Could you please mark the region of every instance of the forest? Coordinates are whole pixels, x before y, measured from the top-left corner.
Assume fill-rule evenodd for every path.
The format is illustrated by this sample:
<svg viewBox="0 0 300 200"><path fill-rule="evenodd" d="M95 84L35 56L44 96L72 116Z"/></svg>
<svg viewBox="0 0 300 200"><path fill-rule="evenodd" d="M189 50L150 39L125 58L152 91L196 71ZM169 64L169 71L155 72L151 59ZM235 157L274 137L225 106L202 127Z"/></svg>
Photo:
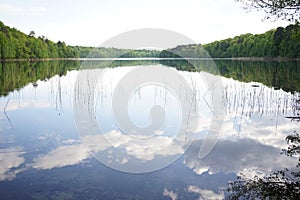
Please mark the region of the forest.
<svg viewBox="0 0 300 200"><path fill-rule="evenodd" d="M268 31L262 34L245 34L231 38L202 45L198 44L194 45L187 45L177 46L176 48L170 49L163 51L160 55L161 58L179 57L189 58L190 57L195 58L199 58L203 57L207 58L209 55L213 58L222 58L245 57L279 57L296 58L300 58L300 23L296 23L288 26L286 28L280 27L276 29ZM205 53L204 49L207 51Z"/></svg>
<svg viewBox="0 0 300 200"><path fill-rule="evenodd" d="M57 41L59 42L55 43L48 39L44 36L40 36L36 38L33 30L27 35L17 30L17 29L6 26L0 21L0 59L23 59L46 58L63 58L78 57L79 55L77 51L72 47L67 45L63 42Z"/></svg>
<svg viewBox="0 0 300 200"><path fill-rule="evenodd" d="M56 43L48 39L44 36L38 36L37 38L33 30L27 35L21 32L14 28L4 25L4 23L0 21L0 59L33 59L56 58L112 58L125 57L129 58L138 57L159 57L160 51L154 50L142 50L144 49L136 50L123 49L111 48L100 48L75 46L71 46L67 45L63 42L59 41Z"/></svg>
<svg viewBox="0 0 300 200"><path fill-rule="evenodd" d="M223 40L213 42L208 44L182 45L175 48L161 51L155 50L143 50L145 49L135 50L98 47L99 48L89 47L73 46L67 45L63 42L59 41L55 43L44 36L38 36L32 31L27 35L14 28L4 25L0 20L0 59L26 59L67 58L142 58L147 58L151 57L158 58L167 58L182 57L187 58L191 57L195 58L202 57L224 58L241 57L277 57L300 58L300 26L298 22L285 28L281 27L262 34L252 35L254 34L246 34Z"/></svg>
<svg viewBox="0 0 300 200"><path fill-rule="evenodd" d="M296 24L285 27L287 28L279 27L275 30L270 30L265 33L256 35L248 34L241 35L233 38L214 42L203 46L209 53L213 57L222 57L220 58L229 57L279 57L300 58L300 27L299 23Z"/></svg>

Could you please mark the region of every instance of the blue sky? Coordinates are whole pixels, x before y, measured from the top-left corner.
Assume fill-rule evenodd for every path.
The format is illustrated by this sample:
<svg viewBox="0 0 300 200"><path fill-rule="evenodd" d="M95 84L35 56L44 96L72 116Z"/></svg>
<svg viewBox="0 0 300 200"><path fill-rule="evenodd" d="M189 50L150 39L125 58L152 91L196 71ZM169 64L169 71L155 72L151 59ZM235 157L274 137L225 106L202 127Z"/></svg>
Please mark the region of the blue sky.
<svg viewBox="0 0 300 200"><path fill-rule="evenodd" d="M29 0L25 1L21 0L0 0L0 18L5 24L16 28L23 32L28 33L33 30L38 35L45 35L49 39L56 41L60 40L72 45L97 46L111 37L126 31L141 28L163 28L178 32L185 35L198 43L204 44L210 42L246 33L262 33L270 29L280 26L286 26L289 22L279 21L261 21L265 13L254 11L248 13L243 9L243 5L233 0L147 0L77 0Z"/></svg>

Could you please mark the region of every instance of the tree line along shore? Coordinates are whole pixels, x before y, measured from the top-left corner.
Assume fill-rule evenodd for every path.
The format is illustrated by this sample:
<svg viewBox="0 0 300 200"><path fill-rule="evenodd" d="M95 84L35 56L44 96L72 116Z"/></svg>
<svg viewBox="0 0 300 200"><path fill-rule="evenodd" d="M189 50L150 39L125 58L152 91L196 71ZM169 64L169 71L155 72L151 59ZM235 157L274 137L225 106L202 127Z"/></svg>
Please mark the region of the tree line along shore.
<svg viewBox="0 0 300 200"><path fill-rule="evenodd" d="M232 58L245 60L258 59L273 59L277 60L292 59L300 59L300 25L298 22L285 27L280 27L268 31L262 34L258 34L254 35L250 33L202 45L201 44L181 45L171 49L167 49L162 51L141 49L137 50L98 47L71 46L61 41L55 42L51 41L44 36L38 36L32 31L28 34L23 33L15 28L11 28L0 21L0 57L1 61L32 60L67 59L84 58L146 58L176 58L180 57L189 58L207 57L218 58Z"/></svg>

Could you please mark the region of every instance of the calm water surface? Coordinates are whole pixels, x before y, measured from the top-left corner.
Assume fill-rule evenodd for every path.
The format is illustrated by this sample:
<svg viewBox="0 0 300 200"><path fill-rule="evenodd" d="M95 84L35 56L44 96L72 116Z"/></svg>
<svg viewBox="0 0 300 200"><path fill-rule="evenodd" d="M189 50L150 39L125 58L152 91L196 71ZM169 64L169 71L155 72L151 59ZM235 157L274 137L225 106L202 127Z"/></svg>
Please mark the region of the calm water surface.
<svg viewBox="0 0 300 200"><path fill-rule="evenodd" d="M105 69L105 76L97 85L96 92L93 93L95 100L93 107L96 121L100 124L103 132L117 138L118 145L103 145L100 140L98 146L92 150L112 156L106 160L118 167L127 166L133 159L149 165L176 155L177 160L168 166L152 172L135 174L117 171L99 162L82 144L82 135L78 134L74 118L74 100L81 95L76 91L76 80L81 63L76 61L56 61L29 63L1 63L0 68L0 191L1 199L202 199L224 199L227 195L226 190L229 181L236 180L236 176L242 173L247 177L260 176L285 167L293 167L297 161L280 154L281 149L286 147L285 137L295 131L300 131L300 124L286 118L300 114L295 103L300 91L300 62L215 61L221 75L208 70L199 72L189 68L188 64L180 61L137 61L117 61L109 65L104 60L93 63L102 69L87 69L93 73ZM132 145L130 140L123 141L122 133L114 119L111 103L114 90L120 78L133 69L140 66L159 66L172 67L193 86L197 109L201 110L201 116L194 140L186 151L170 151L158 142L151 144L152 148L158 149L156 153L141 155L138 151L146 151L145 145ZM143 127L150 123L149 113L152 106L159 105L165 108L166 118L164 125L166 131L157 133L161 138L172 138L178 129L180 118L180 105L172 92L158 85L142 87L133 93L128 104L128 110L131 120L137 125ZM199 159L199 151L209 127L211 116L210 104L211 94L205 101L202 97L207 91L207 86L200 77L204 74L220 78L224 86L222 106L226 112L218 141L212 151L203 159ZM120 148L125 149L125 153L120 153ZM86 95L87 100L92 96Z"/></svg>

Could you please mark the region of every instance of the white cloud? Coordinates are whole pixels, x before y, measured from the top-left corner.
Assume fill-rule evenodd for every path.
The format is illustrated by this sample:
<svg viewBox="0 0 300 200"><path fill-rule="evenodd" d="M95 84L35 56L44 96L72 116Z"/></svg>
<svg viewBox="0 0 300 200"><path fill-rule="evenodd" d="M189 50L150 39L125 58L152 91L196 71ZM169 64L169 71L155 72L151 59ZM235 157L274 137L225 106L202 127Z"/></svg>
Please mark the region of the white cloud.
<svg viewBox="0 0 300 200"><path fill-rule="evenodd" d="M44 13L48 11L49 10L45 7L41 6L19 6L7 4L1 3L0 6L0 12L1 14L12 15L39 15Z"/></svg>
<svg viewBox="0 0 300 200"><path fill-rule="evenodd" d="M195 193L199 195L199 196L198 200L221 200L225 198L224 192L216 193L214 191L205 189L202 189L198 187L193 185L189 185L187 188L188 192Z"/></svg>
<svg viewBox="0 0 300 200"><path fill-rule="evenodd" d="M177 193L176 193L171 190L169 190L165 188L163 192L163 195L170 198L172 200L177 200Z"/></svg>

